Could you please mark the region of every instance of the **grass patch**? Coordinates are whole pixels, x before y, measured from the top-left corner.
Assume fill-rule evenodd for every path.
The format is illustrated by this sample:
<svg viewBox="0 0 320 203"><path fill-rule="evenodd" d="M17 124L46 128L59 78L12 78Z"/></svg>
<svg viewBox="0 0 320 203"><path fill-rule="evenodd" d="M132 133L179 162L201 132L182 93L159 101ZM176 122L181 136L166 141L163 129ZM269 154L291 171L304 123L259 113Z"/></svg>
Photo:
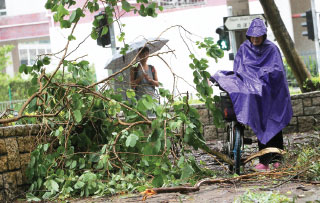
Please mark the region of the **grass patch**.
<svg viewBox="0 0 320 203"><path fill-rule="evenodd" d="M288 203L292 203L295 201L290 198L277 192L254 192L249 190L242 195L238 197L235 201L235 203L244 203L269 202L275 202Z"/></svg>

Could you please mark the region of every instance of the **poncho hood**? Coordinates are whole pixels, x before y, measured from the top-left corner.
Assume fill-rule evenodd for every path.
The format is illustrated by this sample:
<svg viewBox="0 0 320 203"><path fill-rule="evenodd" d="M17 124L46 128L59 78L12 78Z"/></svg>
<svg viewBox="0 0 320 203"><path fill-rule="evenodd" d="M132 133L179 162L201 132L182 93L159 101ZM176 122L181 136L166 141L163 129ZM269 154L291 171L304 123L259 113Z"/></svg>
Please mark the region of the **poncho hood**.
<svg viewBox="0 0 320 203"><path fill-rule="evenodd" d="M248 29L246 34L247 38L250 37L257 37L262 36L267 34L267 29L263 20L259 18L255 18L251 23L249 28Z"/></svg>
<svg viewBox="0 0 320 203"><path fill-rule="evenodd" d="M261 143L265 144L286 126L289 124L293 113L292 109L290 96L284 68L280 52L277 46L270 41L266 39L261 46L255 46L247 39L240 47L235 58L233 71L219 71L210 79L218 82L220 86L229 94L232 101L235 113L238 121L251 127L251 128ZM262 21L258 20L254 20L248 31L249 35L260 35L265 33L265 26L260 26ZM262 30L257 28L263 28Z"/></svg>

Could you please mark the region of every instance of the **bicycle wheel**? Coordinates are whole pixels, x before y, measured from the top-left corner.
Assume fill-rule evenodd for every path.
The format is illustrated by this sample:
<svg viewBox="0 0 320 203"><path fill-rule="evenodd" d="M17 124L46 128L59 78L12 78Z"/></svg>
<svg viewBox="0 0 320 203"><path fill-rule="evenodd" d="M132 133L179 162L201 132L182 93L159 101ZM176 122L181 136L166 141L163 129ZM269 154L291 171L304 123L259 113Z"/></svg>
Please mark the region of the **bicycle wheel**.
<svg viewBox="0 0 320 203"><path fill-rule="evenodd" d="M235 125L234 128L234 146L233 150L234 164L234 172L239 175L240 175L241 157L241 145L242 147L241 138L242 130L240 126L239 125Z"/></svg>

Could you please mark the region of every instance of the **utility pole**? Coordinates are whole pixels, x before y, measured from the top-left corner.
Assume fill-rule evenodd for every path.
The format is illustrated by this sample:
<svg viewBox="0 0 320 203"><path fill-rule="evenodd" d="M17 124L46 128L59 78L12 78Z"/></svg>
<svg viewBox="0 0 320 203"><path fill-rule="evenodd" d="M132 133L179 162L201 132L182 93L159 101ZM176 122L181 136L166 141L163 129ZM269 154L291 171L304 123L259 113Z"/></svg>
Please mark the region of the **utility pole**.
<svg viewBox="0 0 320 203"><path fill-rule="evenodd" d="M228 10L228 15L234 16L249 15L249 5L248 0L227 0L227 5L228 7L231 6L231 12L229 15L229 7ZM238 50L240 46L246 39L246 30L242 30L244 31L236 31L234 32L234 36L235 40L234 41L236 45L235 51L236 50ZM236 54L237 51L233 52Z"/></svg>
<svg viewBox="0 0 320 203"><path fill-rule="evenodd" d="M318 70L318 74L320 77L320 49L319 45L318 28L318 23L315 7L315 0L311 0L311 8L313 21L314 31L314 37L316 53L317 66Z"/></svg>
<svg viewBox="0 0 320 203"><path fill-rule="evenodd" d="M235 31L229 31L230 44L231 44L233 56L235 57L237 53L237 48L235 35ZM232 6L228 6L228 16L232 16Z"/></svg>
<svg viewBox="0 0 320 203"><path fill-rule="evenodd" d="M116 43L115 36L114 27L114 23L111 23L113 24L109 25L110 36L111 48L112 54L113 56L116 52ZM108 69L108 76L112 75L113 74L113 70L112 69Z"/></svg>

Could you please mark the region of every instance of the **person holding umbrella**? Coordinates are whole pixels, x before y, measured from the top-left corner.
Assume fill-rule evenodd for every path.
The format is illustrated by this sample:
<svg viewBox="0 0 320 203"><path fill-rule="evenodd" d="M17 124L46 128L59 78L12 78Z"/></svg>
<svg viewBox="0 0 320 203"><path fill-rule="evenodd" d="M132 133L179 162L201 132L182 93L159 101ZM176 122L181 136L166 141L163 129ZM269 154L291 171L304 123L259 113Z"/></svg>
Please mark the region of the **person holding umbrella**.
<svg viewBox="0 0 320 203"><path fill-rule="evenodd" d="M158 78L156 69L152 65L148 65L147 63L149 55L149 49L146 45L145 47L139 49L138 53L138 66L131 68L130 73L130 84L131 88L135 90L137 100L141 99L141 97L145 94L151 95L154 99L155 97L155 87L159 86Z"/></svg>

